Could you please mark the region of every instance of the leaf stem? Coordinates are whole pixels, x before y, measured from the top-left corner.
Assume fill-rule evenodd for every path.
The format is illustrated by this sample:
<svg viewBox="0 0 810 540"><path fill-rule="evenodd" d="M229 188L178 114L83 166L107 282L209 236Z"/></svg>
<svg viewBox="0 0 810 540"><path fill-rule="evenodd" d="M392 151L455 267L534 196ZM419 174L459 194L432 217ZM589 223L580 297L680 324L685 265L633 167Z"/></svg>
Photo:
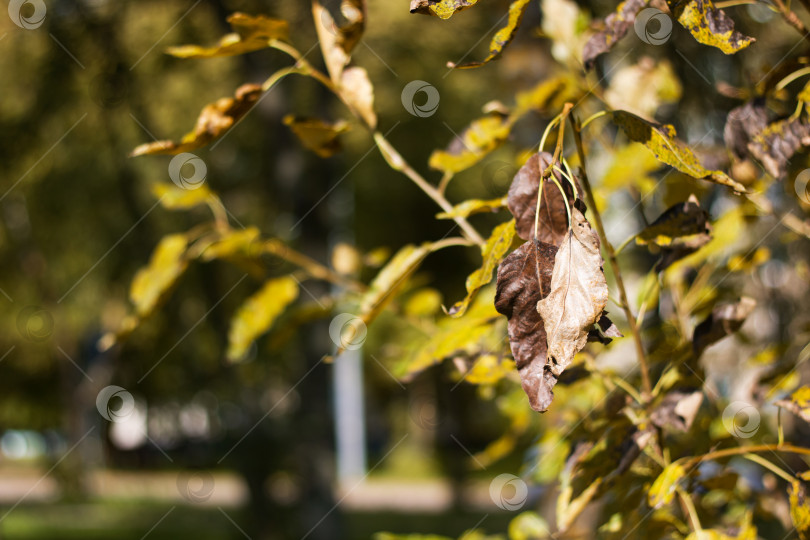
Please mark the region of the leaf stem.
<svg viewBox="0 0 810 540"><path fill-rule="evenodd" d="M784 470L773 463L756 454L750 453L744 453L743 457L768 469L777 475L789 482L791 482L796 479Z"/></svg>
<svg viewBox="0 0 810 540"><path fill-rule="evenodd" d="M810 41L810 34L804 24L795 13L790 8L786 6L782 0L773 0L774 4L786 22L800 33L804 39Z"/></svg>
<svg viewBox="0 0 810 540"><path fill-rule="evenodd" d="M364 292L367 287L363 284L346 278L336 273L332 270L304 254L294 250L278 239L272 239L267 241L263 244L263 248L266 253L273 255L289 262L305 270L311 277L324 280L357 292Z"/></svg>
<svg viewBox="0 0 810 540"><path fill-rule="evenodd" d="M583 187L587 197L588 206L592 209L595 225L602 244L607 252L619 292L623 308L634 339L640 367L643 389L643 396L646 403L650 399L652 390L647 359L638 325L629 303L626 291L615 252L606 235L599 211L596 206L592 190L585 167L585 153L581 135L582 128L575 117L573 117L574 137L582 170L582 179Z"/></svg>

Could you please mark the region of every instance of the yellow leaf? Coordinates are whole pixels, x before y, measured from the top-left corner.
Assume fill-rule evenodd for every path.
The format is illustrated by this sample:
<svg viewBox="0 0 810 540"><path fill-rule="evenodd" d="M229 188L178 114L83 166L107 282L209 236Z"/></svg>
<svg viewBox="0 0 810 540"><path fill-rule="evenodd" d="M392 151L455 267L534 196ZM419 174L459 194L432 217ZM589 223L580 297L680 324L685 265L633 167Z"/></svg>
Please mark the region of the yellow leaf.
<svg viewBox="0 0 810 540"><path fill-rule="evenodd" d="M434 289L430 288L424 288L417 291L410 296L404 306L404 311L407 315L417 317L424 317L433 315L438 312L441 306L442 298L440 293Z"/></svg>
<svg viewBox="0 0 810 540"><path fill-rule="evenodd" d="M545 79L529 90L521 92L516 95L516 105L514 116L519 117L533 110L541 112L546 112L551 109L561 108L563 102L567 100L576 100L580 93L577 87L577 83L568 75L560 75ZM531 154L536 150L532 149Z"/></svg>
<svg viewBox="0 0 810 540"><path fill-rule="evenodd" d="M547 522L535 512L529 511L520 514L509 523L508 530L508 536L509 540L538 540L551 537Z"/></svg>
<svg viewBox="0 0 810 540"><path fill-rule="evenodd" d="M714 529L702 529L704 530L694 531L687 536L686 540L734 540L734 537L729 536L722 532Z"/></svg>
<svg viewBox="0 0 810 540"><path fill-rule="evenodd" d="M721 10L716 8L711 0L689 0L675 5L672 13L681 25L688 30L698 42L718 48L726 54L732 54L749 46L756 39L744 35L734 29L734 21Z"/></svg>
<svg viewBox="0 0 810 540"><path fill-rule="evenodd" d="M224 35L215 46L209 47L203 47L195 45L186 45L167 48L166 53L181 58L216 57L237 55L269 47L269 41L273 39L287 40L289 27L286 21L270 18L263 15L253 16L242 13L234 13L227 19L235 33Z"/></svg>
<svg viewBox="0 0 810 540"><path fill-rule="evenodd" d="M262 246L260 240L260 231L255 227L252 226L242 230L230 231L226 233L206 248L201 255L201 259L205 261L236 256L241 256L253 258L259 256L262 251Z"/></svg>
<svg viewBox="0 0 810 540"><path fill-rule="evenodd" d="M675 461L668 465L655 480L648 493L648 503L652 508L671 503L674 497L676 486L686 474L686 472L681 461Z"/></svg>
<svg viewBox="0 0 810 540"><path fill-rule="evenodd" d="M529 4L529 0L514 0L510 5L508 15L508 20L507 25L499 30L492 39L490 45L490 51L487 57L481 61L476 61L459 64L448 63L448 67L462 69L479 67L499 57L506 46L510 43L517 31L520 25L526 10Z"/></svg>
<svg viewBox="0 0 810 540"><path fill-rule="evenodd" d="M474 121L463 131L461 135L453 140L447 149L434 151L429 158L429 166L445 173L457 173L474 165L504 142L508 136L512 125L510 121L498 114L492 114Z"/></svg>
<svg viewBox="0 0 810 540"><path fill-rule="evenodd" d="M427 368L459 352L465 352L469 354L480 352L484 338L496 331L492 323L500 318L494 307L494 287L488 287L480 292L466 316L462 318L443 318L425 341L416 345L414 352L394 367L394 375L407 380Z"/></svg>
<svg viewBox="0 0 810 540"><path fill-rule="evenodd" d="M231 361L236 361L242 358L256 339L270 329L274 322L287 306L297 298L299 290L297 281L290 276L268 280L259 291L247 299L237 312L232 320L228 336L229 343L226 357Z"/></svg>
<svg viewBox="0 0 810 540"><path fill-rule="evenodd" d="M515 220L513 219L496 227L487 241L481 249L483 262L481 267L468 276L466 283L467 296L450 308L449 313L452 317L459 317L463 316L477 291L492 280L493 271L511 247L515 234Z"/></svg>
<svg viewBox="0 0 810 540"><path fill-rule="evenodd" d="M806 386L802 386L792 393L789 400L778 400L775 404L792 412L807 422L810 422L810 387Z"/></svg>
<svg viewBox="0 0 810 540"><path fill-rule="evenodd" d="M701 164L690 148L676 138L677 134L673 126L664 124L654 124L625 111L613 111L613 117L615 122L626 134L631 140L641 143L651 151L659 161L671 166L688 175L698 179L704 179L733 188L737 192L745 192L745 188L721 171L706 170Z"/></svg>
<svg viewBox="0 0 810 540"><path fill-rule="evenodd" d="M810 539L810 507L806 499L806 489L803 483L799 479L794 479L788 489L791 518L800 538L804 540Z"/></svg>
<svg viewBox="0 0 810 540"><path fill-rule="evenodd" d="M135 148L130 155L134 156L158 154L177 154L190 151L204 146L220 137L226 132L251 109L262 93L261 85L251 84L246 84L237 89L233 98L225 97L205 106L198 117L194 130L186 134L179 142L164 140L143 144Z"/></svg>
<svg viewBox="0 0 810 540"><path fill-rule="evenodd" d="M205 183L198 184L194 189L183 189L173 184L165 183L157 183L152 186L152 192L160 201L161 205L165 208L172 210L184 210L207 203L209 199L213 194Z"/></svg>
<svg viewBox="0 0 810 540"><path fill-rule="evenodd" d="M459 217L465 218L477 213L490 212L494 212L506 206L507 202L506 197L488 200L473 199L465 201L455 206L448 212L443 212L436 215L436 219L453 219Z"/></svg>
<svg viewBox="0 0 810 540"><path fill-rule="evenodd" d="M512 360L504 359L492 354L485 354L478 357L475 361L472 367L463 377L465 382L478 385L491 385L496 383L511 373L516 371L516 363Z"/></svg>
<svg viewBox="0 0 810 540"><path fill-rule="evenodd" d="M283 118L283 123L289 127L307 149L311 150L321 157L325 158L333 155L341 150L341 145L338 138L339 134L348 130L348 123L341 121L331 124L318 119L304 118L299 118L292 115L288 115Z"/></svg>
<svg viewBox="0 0 810 540"><path fill-rule="evenodd" d="M162 238L153 253L147 266L139 270L133 279L130 289L130 298L139 317L144 318L150 315L166 297L173 286L186 269L188 264L185 255L188 242L187 237L182 234L174 234Z"/></svg>

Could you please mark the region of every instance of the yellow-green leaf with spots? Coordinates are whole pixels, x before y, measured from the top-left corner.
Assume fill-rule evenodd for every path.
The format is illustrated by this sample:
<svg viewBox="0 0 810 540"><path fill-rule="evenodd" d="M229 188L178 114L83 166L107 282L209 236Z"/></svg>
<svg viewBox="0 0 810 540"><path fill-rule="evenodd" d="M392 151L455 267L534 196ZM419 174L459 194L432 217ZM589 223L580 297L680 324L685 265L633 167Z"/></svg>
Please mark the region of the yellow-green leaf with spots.
<svg viewBox="0 0 810 540"><path fill-rule="evenodd" d="M130 291L130 298L135 307L137 315L142 318L149 316L165 299L177 281L185 271L188 265L186 254L188 239L184 234L175 234L163 237L155 249L147 266L138 270L131 284Z"/></svg>
<svg viewBox="0 0 810 540"><path fill-rule="evenodd" d="M735 30L734 21L723 11L715 7L711 0L689 0L672 5L672 13L681 25L689 31L698 42L718 48L726 54L733 54L747 47L756 40L752 37L746 36Z"/></svg>
<svg viewBox="0 0 810 540"><path fill-rule="evenodd" d="M810 422L810 387L806 386L802 386L793 392L789 399L776 401L776 405L780 406L792 412L807 422Z"/></svg>
<svg viewBox="0 0 810 540"><path fill-rule="evenodd" d="M151 190L154 196L159 199L161 205L165 208L172 210L184 210L192 208L199 205L205 204L214 196L210 189L203 183L197 184L195 188L191 189L185 189L169 183L157 183L153 185Z"/></svg>
<svg viewBox="0 0 810 540"><path fill-rule="evenodd" d="M474 214L488 212L494 212L506 206L507 202L506 196L501 198L488 200L473 199L465 201L453 207L451 211L447 212L443 212L436 215L436 219L453 219L459 217L465 218Z"/></svg>
<svg viewBox="0 0 810 540"><path fill-rule="evenodd" d="M744 186L735 181L723 172L704 168L690 148L677 139L677 133L672 125L651 123L627 111L615 111L612 113L614 121L632 141L641 143L651 151L659 161L671 166L688 175L698 179L703 179L730 187L740 193L745 192Z"/></svg>
<svg viewBox="0 0 810 540"><path fill-rule="evenodd" d="M460 317L464 315L471 301L480 288L491 282L494 270L510 248L516 232L514 219L496 227L481 250L483 262L481 267L468 276L466 283L467 296L450 308L449 313L452 317Z"/></svg>
<svg viewBox="0 0 810 540"><path fill-rule="evenodd" d="M460 64L448 63L448 67L463 69L479 67L499 57L504 49L511 41L514 37L520 25L530 0L516 0L511 3L509 8L507 25L499 30L492 39L490 45L490 51L487 57L481 61L476 61Z"/></svg>
<svg viewBox="0 0 810 540"><path fill-rule="evenodd" d="M484 157L503 143L508 137L512 124L508 119L499 114L491 114L474 121L457 137L453 140L446 150L438 150L433 152L429 159L429 166L448 174L458 173L474 165Z"/></svg>
<svg viewBox="0 0 810 540"><path fill-rule="evenodd" d="M478 0L411 0L410 7L410 12L415 13L426 14L435 16L441 19L448 19L457 12L476 4Z"/></svg>
<svg viewBox="0 0 810 540"><path fill-rule="evenodd" d="M188 45L169 47L166 52L173 56L183 58L205 58L238 55L270 47L269 41L275 39L284 40L288 38L289 27L286 21L270 18L263 15L253 16L242 13L234 13L227 18L234 32L223 36L216 45L209 47L203 47L196 45Z"/></svg>
<svg viewBox="0 0 810 540"><path fill-rule="evenodd" d="M229 343L227 353L228 360L236 361L243 358L254 341L271 328L274 322L287 306L297 298L299 293L298 282L291 276L285 276L267 281L260 290L246 300L239 309L232 320L228 335Z"/></svg>
<svg viewBox="0 0 810 540"><path fill-rule="evenodd" d="M675 461L668 465L659 475L652 485L648 493L648 503L653 508L671 503L673 499L677 485L686 474L686 471L681 461Z"/></svg>

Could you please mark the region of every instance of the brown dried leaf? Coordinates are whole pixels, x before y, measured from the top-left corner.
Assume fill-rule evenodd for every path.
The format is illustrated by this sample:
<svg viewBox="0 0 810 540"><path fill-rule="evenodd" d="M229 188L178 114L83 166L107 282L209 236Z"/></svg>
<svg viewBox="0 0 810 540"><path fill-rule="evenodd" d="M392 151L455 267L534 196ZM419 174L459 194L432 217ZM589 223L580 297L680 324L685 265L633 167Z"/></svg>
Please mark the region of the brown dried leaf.
<svg viewBox="0 0 810 540"><path fill-rule="evenodd" d="M742 297L739 302L719 306L714 308L711 315L702 322L695 328L693 336L693 350L696 356L700 356L707 347L739 329L756 306L756 301L749 297Z"/></svg>
<svg viewBox="0 0 810 540"><path fill-rule="evenodd" d="M251 109L262 93L261 85L251 84L245 84L238 88L233 98L225 97L205 106L198 117L194 130L188 133L178 142L167 140L157 141L140 145L131 152L131 157L150 154L177 154L191 151L206 145L220 137Z"/></svg>
<svg viewBox="0 0 810 540"><path fill-rule="evenodd" d="M556 377L546 365L547 349L546 333L543 320L537 310L537 303L547 295L550 290L555 257L558 249L553 245L535 240L524 244L503 260L498 269L495 305L497 311L508 318L508 331L512 353L519 371L523 388L533 409L540 412L547 410L553 398L552 390L557 381Z"/></svg>
<svg viewBox="0 0 810 540"><path fill-rule="evenodd" d="M724 129L724 140L727 147L738 160L743 160L749 155L748 144L756 135L766 128L768 120L767 111L762 100L755 100L746 103L729 111Z"/></svg>
<svg viewBox="0 0 810 540"><path fill-rule="evenodd" d="M611 50L614 45L625 35L633 24L637 13L647 4L649 0L626 0L619 5L614 13L610 14L605 20L605 28L590 38L583 48L583 62L587 71L592 68L597 57Z"/></svg>
<svg viewBox="0 0 810 540"><path fill-rule="evenodd" d="M551 154L544 152L534 154L518 172L514 178L508 193L508 208L515 218L518 236L526 241L534 237L535 221L538 194L542 172L547 168L552 158ZM553 180L548 179L543 182L543 192L538 221L538 239L543 242L559 246L568 231L568 218L563 195ZM552 173L562 187L571 208L576 203L571 184L554 170Z"/></svg>
<svg viewBox="0 0 810 540"><path fill-rule="evenodd" d="M663 253L663 257L656 267L656 271L662 271L678 260L696 251L710 241L712 229L709 219L709 214L700 207L698 199L692 194L687 201L673 206L668 209L650 225L643 230L635 239L638 244L650 246Z"/></svg>
<svg viewBox="0 0 810 540"><path fill-rule="evenodd" d="M551 285L551 291L548 296L538 302L537 309L543 319L548 339L548 356L552 373L559 376L566 367L572 363L575 354L585 346L590 329L601 317L607 302L609 293L602 267L603 261L600 253L598 237L579 209L573 208L572 213L572 225L556 255Z"/></svg>
<svg viewBox="0 0 810 540"><path fill-rule="evenodd" d="M234 13L227 18L234 32L223 36L216 45L209 47L203 47L196 45L182 45L168 48L166 52L173 56L181 58L215 57L230 56L254 51L269 47L269 41L273 39L288 40L289 25L286 21L270 18L263 15L252 16L242 13Z"/></svg>
<svg viewBox="0 0 810 540"><path fill-rule="evenodd" d="M688 431L690 428L703 401L703 390L685 391L678 390L667 393L651 414L650 419L656 426L669 428L681 431Z"/></svg>
<svg viewBox="0 0 810 540"><path fill-rule="evenodd" d="M330 76L335 84L339 83L344 69L350 61L352 51L361 38L365 27L365 0L344 0L341 4L341 12L349 23L343 26L338 26L331 13L321 5L318 0L314 0L312 6L313 17L325 62Z"/></svg>
<svg viewBox="0 0 810 540"><path fill-rule="evenodd" d="M810 123L801 118L791 118L772 123L760 132L748 143L747 148L754 157L762 163L768 173L777 178L784 178L787 173L787 168L790 158L801 148L810 145Z"/></svg>

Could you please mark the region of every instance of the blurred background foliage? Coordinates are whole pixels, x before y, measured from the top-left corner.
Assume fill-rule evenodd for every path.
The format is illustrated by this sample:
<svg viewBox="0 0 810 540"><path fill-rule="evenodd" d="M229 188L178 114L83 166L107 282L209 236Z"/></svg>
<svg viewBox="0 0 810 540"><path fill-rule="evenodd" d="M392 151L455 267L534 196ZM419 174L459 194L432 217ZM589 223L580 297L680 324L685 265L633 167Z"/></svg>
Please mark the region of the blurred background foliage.
<svg viewBox="0 0 810 540"><path fill-rule="evenodd" d="M460 383L459 364L448 362L422 373L404 387L389 374L404 357L415 330L394 314L385 314L370 329L365 363L368 460L374 478L394 478L404 501L421 497L408 481L450 479L453 493L439 512L396 510L330 509L345 493L335 490L329 364L317 364L333 347L326 322L318 321L260 340L246 363L224 362L230 316L261 283L221 260L192 266L168 302L123 345L102 353L96 345L101 336L119 327L130 308L126 300L132 278L165 234L189 229L207 217L205 207L178 214L159 207L150 187L166 180L170 157L127 158L139 143L179 137L190 129L200 109L246 82L259 82L291 62L278 51L265 50L229 58L181 60L162 54L165 47L185 43L212 43L229 31L225 18L236 11L288 20L293 43L316 67L322 66L308 2L231 0L164 1L50 0L43 26L27 31L0 16L0 160L3 164L0 239L3 332L0 336L0 430L4 431L0 469L10 487L16 477L37 479L54 466L56 484L43 492L7 489L0 512L0 536L7 538L124 538L241 537L241 527L253 538L366 538L375 531L432 532L454 536L475 527L504 532L512 514L470 500L464 493L484 493L497 471L516 472L540 456L546 461L529 476L540 484L556 479L570 449L551 426L575 422L610 392L610 384L594 378L558 389L554 415L541 418L529 410L513 372ZM213 146L197 151L208 167L206 183L220 195L233 223L252 225L327 265L337 242L351 242L361 254L444 237L454 225L434 218L438 208L403 177L389 168L366 132L356 126L340 137L345 151L324 160L303 148L282 120L287 113L338 120L347 116L344 107L313 79L292 76L279 83L239 125ZM380 129L415 168L437 183L440 175L426 166L432 150L443 148L494 100L513 106L515 95L560 72L581 75L578 55L592 19L612 12L614 3L546 0L528 10L518 36L500 60L477 70L450 70L445 62L484 57L493 25L507 9L507 2L484 2L448 20L409 14L407 0L369 2L367 30L353 57L373 81ZM711 356L710 384L727 399L737 389L749 397L758 390L742 367L799 358L807 343L808 242L733 195L678 173L666 173L615 132L607 131L588 164L612 242L617 245L671 205L696 193L714 218L716 240L666 285L686 294L700 265L732 270L710 298L756 297L760 305L743 337ZM759 42L734 56L700 45L682 30L661 47L622 42L588 79L610 105L675 125L682 139L694 144L707 166L729 167L722 140L725 118L788 53L796 54L798 37L761 4L731 8L739 29ZM507 142L449 183L448 200L501 198L555 111L530 112L514 127ZM442 318L436 298L447 307L465 295L464 279L480 262L475 250L455 246L431 256L410 281L401 305L425 292L411 313L429 328ZM140 486L191 467L236 473L242 481L222 507L152 500ZM109 443L110 426L94 409L97 392L109 384L121 385L149 407L148 440L128 449ZM658 256L630 248L621 258L633 301L660 283L648 273ZM411 80L429 81L442 96L438 113L423 119L407 113L400 100L402 89ZM667 294L651 311L653 355L670 353L674 302ZM804 211L790 184L774 182L763 187L776 208ZM633 365L631 343L618 341L600 361L619 370ZM329 296L329 285L307 282L304 300ZM484 236L503 216L485 214L473 221ZM791 114L793 101L789 96L768 101L774 111ZM529 499L554 514L545 487ZM603 107L593 99L583 105L582 117ZM138 472L132 476L103 476L104 469ZM790 165L797 171L808 166L803 155ZM361 277L367 282L377 271L366 267ZM503 320L495 335L505 337Z"/></svg>

